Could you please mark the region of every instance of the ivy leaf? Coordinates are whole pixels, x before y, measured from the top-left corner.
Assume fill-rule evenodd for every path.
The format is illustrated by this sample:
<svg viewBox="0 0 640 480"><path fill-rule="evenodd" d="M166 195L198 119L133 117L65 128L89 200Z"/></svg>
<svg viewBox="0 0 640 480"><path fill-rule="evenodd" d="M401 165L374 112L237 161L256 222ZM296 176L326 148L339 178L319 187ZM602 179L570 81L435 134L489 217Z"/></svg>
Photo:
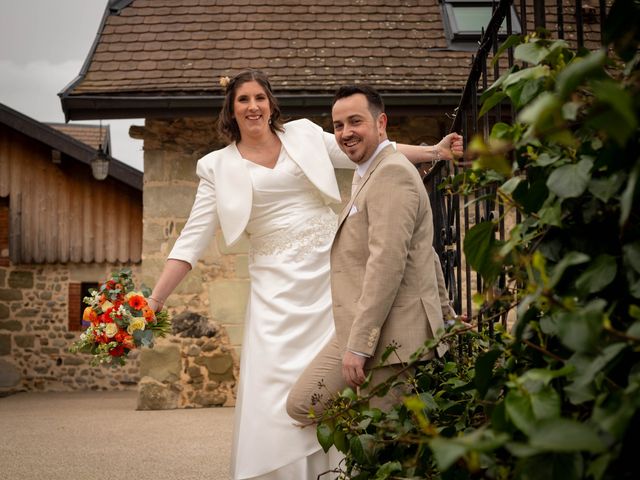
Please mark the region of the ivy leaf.
<svg viewBox="0 0 640 480"><path fill-rule="evenodd" d="M514 35L516 34L510 36L502 43L494 56L492 63L492 67L497 62L499 58L507 49L519 44L523 42L524 37L521 35Z"/></svg>
<svg viewBox="0 0 640 480"><path fill-rule="evenodd" d="M640 176L640 163L637 162L629 177L627 185L623 193L622 193L620 201L621 203L620 226L624 226L630 214L633 204L638 177Z"/></svg>
<svg viewBox="0 0 640 480"><path fill-rule="evenodd" d="M560 198L574 198L580 196L586 189L590 180L590 171L593 165L593 160L586 158L581 160L576 164L571 164L562 166L554 170L550 175L546 183L548 189Z"/></svg>
<svg viewBox="0 0 640 480"><path fill-rule="evenodd" d="M537 64L549 54L550 50L543 45L542 42L527 42L529 43L524 43L517 46L514 51L514 59L533 64Z"/></svg>
<svg viewBox="0 0 640 480"><path fill-rule="evenodd" d="M624 176L621 174L616 172L610 176L599 179L591 179L588 186L588 190L598 199L606 203L616 194L624 182Z"/></svg>
<svg viewBox="0 0 640 480"><path fill-rule="evenodd" d="M529 396L521 392L514 390L510 390L505 399L505 408L508 416L516 427L524 433L530 435L536 427L535 420Z"/></svg>
<svg viewBox="0 0 640 480"><path fill-rule="evenodd" d="M327 452L334 443L334 431L332 427L325 423L320 423L317 428L317 438L325 453Z"/></svg>
<svg viewBox="0 0 640 480"><path fill-rule="evenodd" d="M591 77L603 69L604 64L606 60L606 51L603 49L591 53L584 57L577 57L564 69L559 73L556 82L556 90L562 98L567 98L578 86L582 84L587 77Z"/></svg>
<svg viewBox="0 0 640 480"><path fill-rule="evenodd" d="M558 452L568 452L587 451L593 453L598 453L604 451L605 446L592 427L587 424L564 418L554 418L542 422L536 426L529 436L529 442L532 447L544 450Z"/></svg>
<svg viewBox="0 0 640 480"><path fill-rule="evenodd" d="M337 450L345 454L349 453L348 452L348 448L349 444L348 444L346 435L343 431L338 428L334 431L333 436L333 442Z"/></svg>
<svg viewBox="0 0 640 480"><path fill-rule="evenodd" d="M379 467L375 475L374 480L385 480L389 478L393 473L402 472L402 464L398 461L389 461Z"/></svg>
<svg viewBox="0 0 640 480"><path fill-rule="evenodd" d="M496 242L494 232L494 224L490 221L485 221L475 225L466 234L464 241L464 252L470 265L489 282L496 278L500 270L500 265L495 261L494 257L496 249Z"/></svg>
<svg viewBox="0 0 640 480"><path fill-rule="evenodd" d="M531 394L531 404L534 417L538 420L542 420L552 418L559 418L561 411L561 400L557 391L550 386L546 386L538 392Z"/></svg>
<svg viewBox="0 0 640 480"><path fill-rule="evenodd" d="M559 340L566 346L576 352L586 352L595 349L599 342L604 320L604 309L606 306L606 301L602 299L595 299L581 309L577 309L573 311L560 312L556 314Z"/></svg>
<svg viewBox="0 0 640 480"><path fill-rule="evenodd" d="M503 92L496 92L485 100L483 103L479 113L478 112L478 117L481 117L488 112L503 100L507 97L507 94Z"/></svg>
<svg viewBox="0 0 640 480"><path fill-rule="evenodd" d="M475 364L475 370L474 383L481 398L484 398L492 382L493 374L493 370L496 360L501 356L501 351L495 349L477 357Z"/></svg>
<svg viewBox="0 0 640 480"><path fill-rule="evenodd" d="M576 288L586 293L594 293L600 291L613 281L617 272L617 267L615 258L609 255L604 254L597 256L594 260L576 281Z"/></svg>
<svg viewBox="0 0 640 480"><path fill-rule="evenodd" d="M561 110L561 103L559 98L555 95L549 92L543 92L532 102L523 109L518 116L518 121L531 125L538 130L545 130L553 126L555 117Z"/></svg>
<svg viewBox="0 0 640 480"><path fill-rule="evenodd" d="M615 81L608 79L609 80L596 81L592 82L593 92L596 98L602 102L611 106L624 122L628 124L630 130L636 130L637 122L633 109L633 101L629 93L625 90Z"/></svg>
<svg viewBox="0 0 640 480"><path fill-rule="evenodd" d="M362 434L351 438L350 443L350 450L356 461L363 465L370 465L375 459L375 438L370 434Z"/></svg>
<svg viewBox="0 0 640 480"><path fill-rule="evenodd" d="M640 241L635 241L637 242L627 244L623 246L623 252L625 265L628 265L634 269L635 271L640 273Z"/></svg>
<svg viewBox="0 0 640 480"><path fill-rule="evenodd" d="M439 469L444 472L451 467L454 463L468 451L468 447L465 446L451 440L440 437L435 437L429 441L429 446L433 452Z"/></svg>
<svg viewBox="0 0 640 480"><path fill-rule="evenodd" d="M516 474L516 478L531 480L580 480L584 478L584 462L582 456L578 453L564 453L534 454L539 451L529 446L530 450L529 455L520 455L530 457L525 459L518 465L517 470L521 475Z"/></svg>
<svg viewBox="0 0 640 480"><path fill-rule="evenodd" d="M552 288L558 283L565 271L568 267L585 263L590 260L589 256L583 253L579 252L569 252L558 262L554 268L553 273L550 278L549 287Z"/></svg>
<svg viewBox="0 0 640 480"><path fill-rule="evenodd" d="M504 183L504 184L499 187L500 190L508 195L513 193L513 192L521 181L525 178L518 176L511 178Z"/></svg>

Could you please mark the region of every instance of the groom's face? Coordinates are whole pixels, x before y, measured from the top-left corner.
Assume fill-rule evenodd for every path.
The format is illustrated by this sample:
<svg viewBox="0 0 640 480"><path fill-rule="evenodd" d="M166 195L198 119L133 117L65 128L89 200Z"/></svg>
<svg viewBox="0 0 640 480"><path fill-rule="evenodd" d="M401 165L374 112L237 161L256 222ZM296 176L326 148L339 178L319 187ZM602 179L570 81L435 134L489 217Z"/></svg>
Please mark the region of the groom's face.
<svg viewBox="0 0 640 480"><path fill-rule="evenodd" d="M364 94L357 93L348 97L342 98L335 102L332 109L332 116L336 140L341 150L355 163L359 164L368 160L373 154L382 140L386 138L386 116L383 112L374 116L369 107L368 101Z"/></svg>

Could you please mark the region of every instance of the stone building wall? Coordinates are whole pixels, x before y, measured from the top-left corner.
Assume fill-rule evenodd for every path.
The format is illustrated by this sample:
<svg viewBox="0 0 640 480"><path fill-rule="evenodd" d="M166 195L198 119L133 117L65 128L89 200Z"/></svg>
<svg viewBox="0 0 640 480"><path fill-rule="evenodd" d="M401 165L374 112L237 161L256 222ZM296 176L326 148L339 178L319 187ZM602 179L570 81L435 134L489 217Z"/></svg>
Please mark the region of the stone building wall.
<svg viewBox="0 0 640 480"><path fill-rule="evenodd" d="M80 332L68 331L69 282L102 282L114 271L123 267L109 264L53 264L49 265L11 265L0 268L0 395L24 391L117 390L135 388L139 378L137 352L133 352L126 368L90 367L90 355L68 353L68 349L72 342L78 339Z"/></svg>

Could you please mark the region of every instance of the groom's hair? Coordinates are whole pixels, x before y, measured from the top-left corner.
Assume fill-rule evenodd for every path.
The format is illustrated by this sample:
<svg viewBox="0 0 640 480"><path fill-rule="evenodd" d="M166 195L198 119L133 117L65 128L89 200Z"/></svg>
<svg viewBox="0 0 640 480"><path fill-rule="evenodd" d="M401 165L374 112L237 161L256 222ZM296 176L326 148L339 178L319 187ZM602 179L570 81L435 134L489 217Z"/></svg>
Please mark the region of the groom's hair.
<svg viewBox="0 0 640 480"><path fill-rule="evenodd" d="M335 94L332 102L332 106L339 100L357 94L363 94L366 98L368 103L368 107L374 118L377 118L379 114L384 113L385 111L384 103L379 93L371 86L364 84L359 84L357 85L346 85L339 88Z"/></svg>

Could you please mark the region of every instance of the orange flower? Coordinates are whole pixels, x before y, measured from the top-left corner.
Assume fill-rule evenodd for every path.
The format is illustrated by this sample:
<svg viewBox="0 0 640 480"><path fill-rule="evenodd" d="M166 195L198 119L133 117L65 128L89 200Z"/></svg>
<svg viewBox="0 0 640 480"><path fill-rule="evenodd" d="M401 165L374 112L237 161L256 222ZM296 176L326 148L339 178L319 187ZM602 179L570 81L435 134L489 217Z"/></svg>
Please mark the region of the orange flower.
<svg viewBox="0 0 640 480"><path fill-rule="evenodd" d="M98 319L98 317L96 313L93 309L92 307L86 307L84 310L82 319L85 321L91 322L92 324L96 324Z"/></svg>
<svg viewBox="0 0 640 480"><path fill-rule="evenodd" d="M128 302L130 306L136 310L139 310L143 308L146 304L145 298L139 295L134 295L129 298Z"/></svg>
<svg viewBox="0 0 640 480"><path fill-rule="evenodd" d="M142 310L143 316L145 319L147 323L153 322L155 319L155 315L152 309L151 309L147 306L145 306Z"/></svg>
<svg viewBox="0 0 640 480"><path fill-rule="evenodd" d="M135 345L133 337L131 335L127 335L123 337L122 344L125 348L130 349L134 349Z"/></svg>

